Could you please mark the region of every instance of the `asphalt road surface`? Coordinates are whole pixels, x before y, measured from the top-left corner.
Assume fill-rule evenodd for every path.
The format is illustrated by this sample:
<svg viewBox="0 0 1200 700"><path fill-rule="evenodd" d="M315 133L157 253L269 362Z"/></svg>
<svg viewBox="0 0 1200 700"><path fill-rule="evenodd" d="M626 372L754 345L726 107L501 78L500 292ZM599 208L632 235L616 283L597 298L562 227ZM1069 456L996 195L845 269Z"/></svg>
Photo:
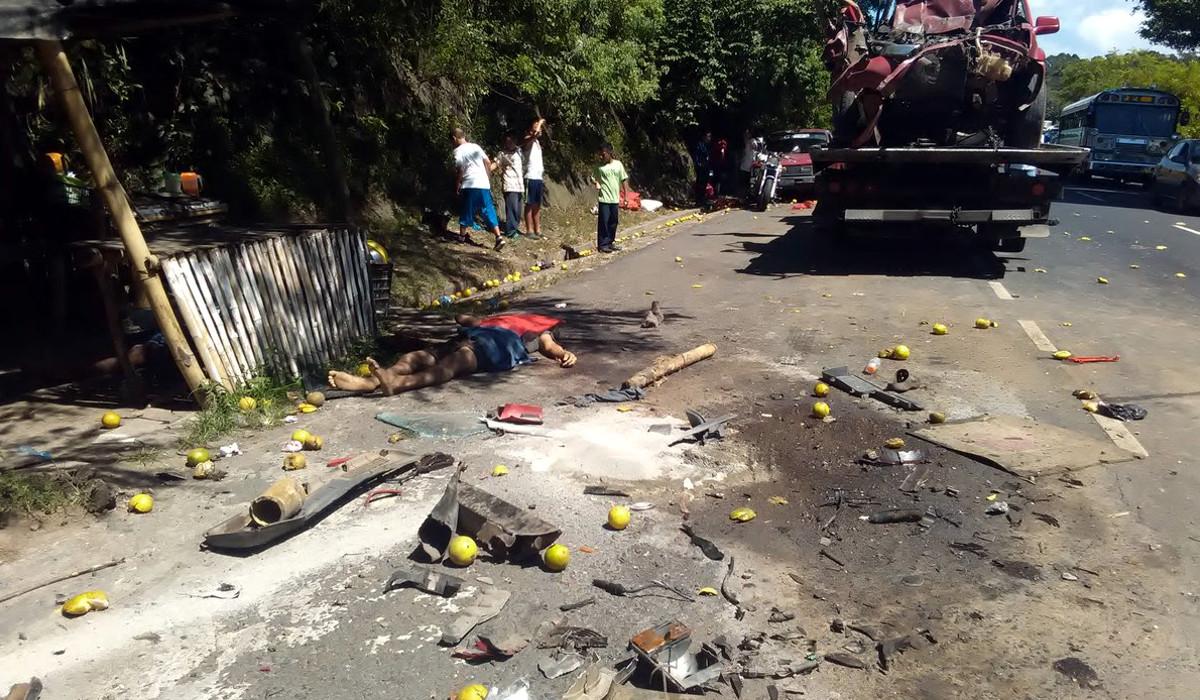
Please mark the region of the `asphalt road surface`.
<svg viewBox="0 0 1200 700"><path fill-rule="evenodd" d="M51 598L72 586L50 587L19 609L0 607L0 626L22 636L0 640L4 684L40 674L55 698L442 698L471 680L502 687L525 678L536 700L562 697L572 676L547 681L536 667L551 652L530 648L507 661L469 665L436 644L448 621L489 584L514 593L495 625L530 632L566 604L595 594L598 603L561 617L609 637L598 658L608 663L624 655L625 639L651 624L678 617L706 640L723 633L737 648L734 662L753 669L837 651L865 660L861 671L829 664L805 677L747 681L748 698L767 697L768 682L814 697L1052 697L1187 698L1200 682L1196 508L1200 376L1196 373L1200 218L1152 210L1142 191L1090 184L1071 188L1055 209L1062 225L1018 255L995 255L943 237L841 246L815 235L807 214L782 205L762 214L740 211L708 215L516 304L566 317L565 344L580 354L580 368L568 373L544 363L501 377L472 379L412 396L341 400L304 419L333 455L384 447L390 429L372 420L375 411L480 413L508 400L544 404L551 424L572 435L561 441L505 436L404 442L411 451L445 450L465 459L467 479L559 525L575 554L566 573L481 560L467 573L466 602L380 589L412 549L417 526L441 491L445 477L428 479L369 509L348 505L316 528L245 559L195 551L197 536L275 477L282 429L244 442L244 466L222 485L184 484L156 494L155 527L119 514L83 533L90 545L83 562L128 554L135 568L104 571L86 585L108 589L113 608L68 622L52 615ZM811 384L822 368L865 365L879 350L901 342L913 349L906 366L924 386L912 396L959 421L987 414L1025 416L1142 456L1031 483L929 445L932 474L918 489L901 490L909 471L864 469L854 459L924 419L836 393L829 399L836 423L811 420ZM682 503L693 523L739 562L734 582L750 611L743 622L721 597L612 599L590 587L592 577L633 583L658 577L689 591L720 584L727 563L706 560L678 531ZM613 386L657 357L712 341L718 355L667 379L639 404L551 409L559 398ZM737 412L731 437L719 444L654 452L646 426L681 415L688 406L708 413ZM580 497L583 484L623 484L637 500L655 504L621 534L601 528L610 500ZM1111 403L1137 403L1150 411L1145 421L1115 426L1095 420L1072 395L1090 387ZM927 532L912 523L881 526L858 521L870 508L915 506L952 514ZM909 635L915 645L884 674L876 668L872 639L837 622L858 622L881 638ZM1121 356L1118 362L1074 366L1049 357L1058 348L1089 356ZM66 570L70 541L64 533L36 553ZM241 587L237 601L190 597L220 581ZM652 299L668 314L660 329L638 327ZM1021 505L1013 518L985 516L991 497ZM828 523L831 492L862 503ZM726 515L737 504L756 508L757 520L734 525ZM492 465L510 464L511 476L489 479ZM1073 657L1097 674L1071 677ZM979 316L999 323L987 331L971 327ZM951 325L946 337L929 334L936 321ZM708 696L733 697L726 685Z"/></svg>

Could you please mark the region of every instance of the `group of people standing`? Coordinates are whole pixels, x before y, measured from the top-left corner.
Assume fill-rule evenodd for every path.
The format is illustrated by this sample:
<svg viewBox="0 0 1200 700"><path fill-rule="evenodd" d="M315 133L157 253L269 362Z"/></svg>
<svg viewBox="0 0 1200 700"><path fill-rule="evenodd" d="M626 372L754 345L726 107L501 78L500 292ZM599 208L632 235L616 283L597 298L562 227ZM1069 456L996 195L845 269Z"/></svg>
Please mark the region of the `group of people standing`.
<svg viewBox="0 0 1200 700"><path fill-rule="evenodd" d="M495 250L501 250L507 242L522 235L533 240L541 239L541 209L544 203L544 163L540 140L546 125L546 119L538 119L528 128L520 144L513 133L505 135L502 149L493 161L478 144L467 140L464 130L458 127L453 131L456 186L459 199L459 231L457 242L472 243L467 229L474 227L477 214L495 236ZM599 252L610 253L620 249L615 243L620 203L627 193L628 175L623 164L614 157L612 145L606 142L599 149L599 163L592 172L592 181L597 193L597 243ZM492 197L491 174L500 170L505 208L505 229L502 234ZM523 208L525 231L520 231Z"/></svg>
<svg viewBox="0 0 1200 700"><path fill-rule="evenodd" d="M731 153L728 141L723 137L714 138L711 131L705 131L700 139L692 146L691 153L696 173L695 192L695 204L702 207L714 198L723 194L733 194L744 195L750 185L750 178L757 150L753 131L747 128L743 133L742 141ZM729 181L735 177L732 187Z"/></svg>
<svg viewBox="0 0 1200 700"><path fill-rule="evenodd" d="M545 124L545 119L539 119L531 125L519 144L514 134L506 135L500 152L493 161L478 144L468 141L464 130L458 127L453 131L456 186L459 199L459 227L458 242L471 243L468 228L472 228L478 214L495 237L495 249L500 250L508 241L522 235L520 225L523 218L526 237L536 240L541 238L541 209L544 202L544 165L540 140ZM500 170L505 203L505 230L502 234L492 196L491 174Z"/></svg>

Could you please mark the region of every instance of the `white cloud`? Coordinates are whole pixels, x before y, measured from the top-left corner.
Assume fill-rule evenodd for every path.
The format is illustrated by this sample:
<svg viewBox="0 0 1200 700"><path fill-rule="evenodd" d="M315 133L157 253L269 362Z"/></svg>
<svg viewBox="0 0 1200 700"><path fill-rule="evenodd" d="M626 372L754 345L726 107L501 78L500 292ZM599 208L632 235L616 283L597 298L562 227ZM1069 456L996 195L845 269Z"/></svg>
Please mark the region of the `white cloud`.
<svg viewBox="0 0 1200 700"><path fill-rule="evenodd" d="M1054 0L1030 0L1031 10L1035 16L1048 15L1059 17L1062 23L1062 30L1059 34L1042 37L1038 40L1047 54L1074 53L1084 57L1101 55L1114 51L1156 48L1137 34L1145 17L1135 6L1132 0Z"/></svg>

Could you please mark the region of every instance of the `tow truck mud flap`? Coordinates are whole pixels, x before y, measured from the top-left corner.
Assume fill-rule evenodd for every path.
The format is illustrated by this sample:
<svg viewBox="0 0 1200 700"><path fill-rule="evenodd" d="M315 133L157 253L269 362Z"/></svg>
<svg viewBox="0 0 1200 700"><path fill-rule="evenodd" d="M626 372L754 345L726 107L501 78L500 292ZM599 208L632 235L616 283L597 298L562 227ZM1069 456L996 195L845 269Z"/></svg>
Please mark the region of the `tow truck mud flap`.
<svg viewBox="0 0 1200 700"><path fill-rule="evenodd" d="M1043 224L1036 225L1029 225L1021 227L1020 234L1022 238L1050 238L1050 226Z"/></svg>

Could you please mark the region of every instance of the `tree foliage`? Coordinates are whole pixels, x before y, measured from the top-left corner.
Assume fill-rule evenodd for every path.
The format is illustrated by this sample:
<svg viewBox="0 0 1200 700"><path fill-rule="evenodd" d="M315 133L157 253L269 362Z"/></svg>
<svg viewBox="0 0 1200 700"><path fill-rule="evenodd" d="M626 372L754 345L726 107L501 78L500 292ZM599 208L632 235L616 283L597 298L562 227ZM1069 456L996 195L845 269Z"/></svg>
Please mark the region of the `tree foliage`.
<svg viewBox="0 0 1200 700"><path fill-rule="evenodd" d="M1142 35L1153 42L1174 48L1181 51L1194 51L1200 48L1200 11L1195 0L1138 0L1141 8L1147 15L1147 19L1141 30Z"/></svg>
<svg viewBox="0 0 1200 700"><path fill-rule="evenodd" d="M1056 117L1062 106L1107 89L1126 86L1135 87L1153 87L1173 93L1179 97L1184 107L1194 115L1200 115L1200 61L1192 57L1173 57L1150 51L1134 51L1087 59L1075 57L1051 56L1049 62L1057 76L1048 83L1052 90L1051 98L1060 108L1048 113L1051 118ZM1187 138L1200 136L1200 124L1194 122L1180 130Z"/></svg>
<svg viewBox="0 0 1200 700"><path fill-rule="evenodd" d="M235 19L219 25L195 25L128 39L74 44L70 51L94 114L119 169L138 186L153 187L162 169L203 172L210 191L247 216L319 216L330 208L325 149L335 142L345 162L351 195L358 207L398 204L440 206L451 191L449 130L461 124L490 151L506 130L522 129L539 114L550 119L551 176L566 178L583 168L576 160L602 138L641 149L625 157L655 161L692 126L703 124L734 130L753 123L765 126L825 126L827 75L819 61L821 43L814 0L318 0L308 12L279 21ZM43 80L28 52L11 55L19 68L8 85L37 149L58 149L72 142L51 101L44 100ZM313 118L314 89L327 99L335 140L317 133L321 120ZM298 41L311 48L313 71L300 70Z"/></svg>

